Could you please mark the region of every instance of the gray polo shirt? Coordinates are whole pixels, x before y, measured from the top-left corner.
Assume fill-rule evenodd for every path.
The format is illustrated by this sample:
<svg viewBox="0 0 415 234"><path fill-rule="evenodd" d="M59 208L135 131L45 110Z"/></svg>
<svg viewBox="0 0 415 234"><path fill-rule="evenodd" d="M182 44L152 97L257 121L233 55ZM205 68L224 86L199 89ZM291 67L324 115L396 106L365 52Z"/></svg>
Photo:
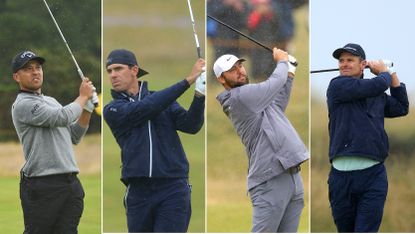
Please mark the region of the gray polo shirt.
<svg viewBox="0 0 415 234"><path fill-rule="evenodd" d="M24 175L28 177L41 176L75 172L79 172L75 159L72 144L78 144L88 128L82 128L77 122L82 112L82 107L76 102L71 103L63 107L52 97L26 92L20 92L12 106L12 116L14 125L20 141L23 146L24 157L26 161L22 168Z"/></svg>
<svg viewBox="0 0 415 234"><path fill-rule="evenodd" d="M309 158L309 153L306 147L285 114L285 110L288 104L293 80L292 78L287 78L288 70L287 62L280 62L272 74L266 81L255 84L249 84L227 90L218 95L217 99L222 106L225 113L231 121L245 147L249 160L248 183L248 190L280 174L291 167L296 166L300 164Z"/></svg>

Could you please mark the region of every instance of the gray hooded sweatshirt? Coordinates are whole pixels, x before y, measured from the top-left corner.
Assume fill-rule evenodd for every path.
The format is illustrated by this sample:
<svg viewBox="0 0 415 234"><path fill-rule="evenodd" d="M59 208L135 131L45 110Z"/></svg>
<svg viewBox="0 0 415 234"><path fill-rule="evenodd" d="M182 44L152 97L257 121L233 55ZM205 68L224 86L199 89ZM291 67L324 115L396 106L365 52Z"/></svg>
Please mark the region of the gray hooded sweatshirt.
<svg viewBox="0 0 415 234"><path fill-rule="evenodd" d="M23 146L24 157L26 161L22 169L22 171L26 177L31 177L67 173L79 172L75 159L72 144L78 144L88 128L83 128L76 122L82 112L82 108L78 103L74 102L63 107L54 98L27 92L21 92L18 95L12 107L12 116L14 125L19 138Z"/></svg>
<svg viewBox="0 0 415 234"><path fill-rule="evenodd" d="M288 67L287 62L279 62L276 68L270 77L265 81L255 84L249 84L227 90L219 94L217 98L223 108L224 113L228 116L242 141L244 145L249 159L248 182L248 190L280 174L291 167L296 166L300 164L309 158L308 150L284 113L288 103L292 85L293 79L288 77Z"/></svg>

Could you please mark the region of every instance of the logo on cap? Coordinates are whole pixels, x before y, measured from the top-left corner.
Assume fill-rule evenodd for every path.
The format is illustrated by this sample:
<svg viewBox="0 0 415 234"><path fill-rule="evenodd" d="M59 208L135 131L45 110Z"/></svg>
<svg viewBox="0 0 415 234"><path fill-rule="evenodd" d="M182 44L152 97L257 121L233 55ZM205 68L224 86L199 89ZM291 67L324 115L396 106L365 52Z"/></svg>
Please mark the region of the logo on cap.
<svg viewBox="0 0 415 234"><path fill-rule="evenodd" d="M344 49L349 49L355 51L357 51L357 49L350 47L344 47Z"/></svg>
<svg viewBox="0 0 415 234"><path fill-rule="evenodd" d="M28 57L30 58L36 56L33 52L29 51L26 51L22 53L20 57L23 59L23 58Z"/></svg>

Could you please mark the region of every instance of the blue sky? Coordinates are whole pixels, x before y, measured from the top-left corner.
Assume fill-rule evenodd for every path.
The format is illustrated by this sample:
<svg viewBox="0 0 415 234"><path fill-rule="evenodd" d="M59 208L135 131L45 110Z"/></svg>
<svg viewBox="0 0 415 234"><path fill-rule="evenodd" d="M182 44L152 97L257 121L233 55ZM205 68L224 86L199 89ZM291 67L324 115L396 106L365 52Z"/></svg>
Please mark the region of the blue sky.
<svg viewBox="0 0 415 234"><path fill-rule="evenodd" d="M337 68L337 60L332 57L332 52L336 49L350 42L360 44L366 52L366 56L368 60L372 60L384 58L392 60L396 71L400 80L406 84L408 93L410 97L410 104L415 98L415 67L414 58L415 49L413 45L415 42L415 1L401 0L390 1L384 0L350 0L346 1L338 0L310 0L310 70ZM325 101L325 93L329 80L338 75L338 72L310 74L310 79L311 93L312 97L320 98ZM374 77L367 68L364 77Z"/></svg>

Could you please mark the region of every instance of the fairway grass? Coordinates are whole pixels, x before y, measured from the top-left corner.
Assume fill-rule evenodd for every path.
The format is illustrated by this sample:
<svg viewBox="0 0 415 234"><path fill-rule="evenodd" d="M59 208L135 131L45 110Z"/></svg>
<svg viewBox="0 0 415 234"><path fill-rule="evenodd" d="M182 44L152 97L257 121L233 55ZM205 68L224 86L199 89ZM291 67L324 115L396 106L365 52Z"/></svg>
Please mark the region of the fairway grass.
<svg viewBox="0 0 415 234"><path fill-rule="evenodd" d="M0 178L0 186L3 194L0 197L0 233L22 233L24 229L23 215L19 195L19 177L11 177L9 176ZM78 229L79 233L84 234L94 234L101 233L101 206L100 177L97 175L90 175L84 176L80 175L79 177L83 186L85 192L84 207L83 214Z"/></svg>

